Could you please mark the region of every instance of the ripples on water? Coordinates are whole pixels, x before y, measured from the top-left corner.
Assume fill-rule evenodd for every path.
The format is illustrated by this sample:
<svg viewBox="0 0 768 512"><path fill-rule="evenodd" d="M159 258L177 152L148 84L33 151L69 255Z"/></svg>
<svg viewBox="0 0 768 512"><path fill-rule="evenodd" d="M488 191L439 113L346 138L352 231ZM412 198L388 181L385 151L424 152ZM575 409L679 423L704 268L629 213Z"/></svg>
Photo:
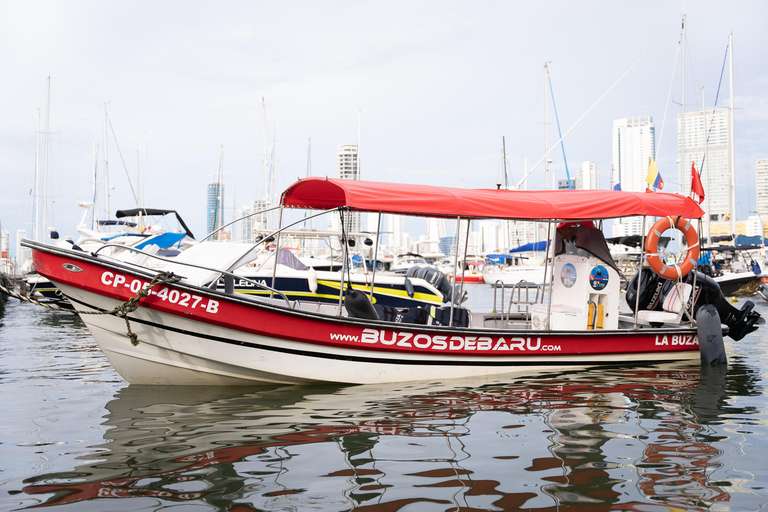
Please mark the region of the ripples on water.
<svg viewBox="0 0 768 512"><path fill-rule="evenodd" d="M451 510L631 510L648 512L682 510L760 510L768 500L765 443L767 402L764 387L767 331L736 343L728 340L728 368L678 364L648 367L617 367L535 375L503 381L451 381L379 386L340 386L237 388L129 387L110 367L78 317L10 301L0 322L0 397L3 413L0 425L0 511L46 506L58 510L155 510L178 507L188 510L446 511ZM757 308L766 316L768 309L761 303Z"/></svg>

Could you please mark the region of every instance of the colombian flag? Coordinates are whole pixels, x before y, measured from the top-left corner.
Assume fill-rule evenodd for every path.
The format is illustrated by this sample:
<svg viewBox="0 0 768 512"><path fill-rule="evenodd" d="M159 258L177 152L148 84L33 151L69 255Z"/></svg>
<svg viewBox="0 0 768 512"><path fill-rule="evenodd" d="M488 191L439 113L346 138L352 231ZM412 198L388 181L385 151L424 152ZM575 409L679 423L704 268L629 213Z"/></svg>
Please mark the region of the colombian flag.
<svg viewBox="0 0 768 512"><path fill-rule="evenodd" d="M649 165L648 172L646 178L646 182L652 187L659 190L663 190L664 183L662 178L657 167L653 158L649 158Z"/></svg>

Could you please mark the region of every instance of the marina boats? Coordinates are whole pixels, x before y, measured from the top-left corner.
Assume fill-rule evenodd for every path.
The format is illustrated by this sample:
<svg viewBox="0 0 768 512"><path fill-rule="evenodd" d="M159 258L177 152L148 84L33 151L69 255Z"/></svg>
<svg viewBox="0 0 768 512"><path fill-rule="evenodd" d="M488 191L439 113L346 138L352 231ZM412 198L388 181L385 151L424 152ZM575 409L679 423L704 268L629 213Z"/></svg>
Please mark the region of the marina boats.
<svg viewBox="0 0 768 512"><path fill-rule="evenodd" d="M485 281L483 270L486 265L485 261L467 261L462 272L461 271L457 272L455 277L451 276L451 278L454 282L475 283L484 283Z"/></svg>
<svg viewBox="0 0 768 512"><path fill-rule="evenodd" d="M494 286L515 286L522 284L529 286L543 286L545 274L545 266L543 262L538 265L528 264L524 263L510 265L500 268L491 268L484 271L484 282Z"/></svg>
<svg viewBox="0 0 768 512"><path fill-rule="evenodd" d="M49 278L74 305L113 367L131 384L191 385L320 382L375 383L485 376L529 372L543 369L700 359L700 346L713 344L725 334L739 340L764 322L749 301L739 310L724 300L719 290L697 272L688 273L699 244L691 242L684 262L658 266L661 254L648 254L652 267L635 276L633 300L622 303L618 277L600 229L573 222L628 216L675 217L690 243L695 236L692 222L679 219L699 219L703 212L691 198L665 193L638 193L609 190L548 191L474 190L308 177L292 184L281 196L280 206L287 215L294 208L340 212L352 211L452 218L469 224L476 219L547 220L552 228L563 222L571 225L557 231L554 256L548 270L551 292L534 303L513 298L490 312L471 311L453 302L427 308L388 308L371 304L368 293L345 286L340 305L292 301L273 288L269 297L248 296L214 286L219 277L234 280L233 270L245 264L255 247L244 244L199 243L167 262L165 271L99 254L24 240L23 245L31 248L36 271Z"/></svg>
<svg viewBox="0 0 768 512"><path fill-rule="evenodd" d="M453 289L446 276L434 267L414 265L403 273L381 272L374 273L368 268L344 269L342 262L305 258L301 259L288 249L280 248L262 255L254 261L234 270L234 292L254 296L269 296L273 294L272 289L276 289L290 300L336 304L344 295L343 283L355 290L370 292L372 302L382 306L408 308L439 306L452 300ZM225 290L227 285L225 277L220 277L217 283L219 289Z"/></svg>
<svg viewBox="0 0 768 512"><path fill-rule="evenodd" d="M532 242L510 250L506 253L491 254L486 257L496 264L488 265L484 270L484 282L494 287L503 286L516 286L520 284L528 286L543 286L545 275L545 257L548 249L546 240L537 242Z"/></svg>
<svg viewBox="0 0 768 512"><path fill-rule="evenodd" d="M528 286L543 286L545 283L545 264L543 260L537 263L531 263L527 257L521 256L516 256L507 260L512 262L508 265L500 266L494 265L484 270L484 282L493 286L517 286L521 284Z"/></svg>
<svg viewBox="0 0 768 512"><path fill-rule="evenodd" d="M435 266L428 262L426 258L418 254L410 253L405 253L397 256L390 265L389 271L399 274L406 274L408 270L416 266Z"/></svg>
<svg viewBox="0 0 768 512"><path fill-rule="evenodd" d="M727 245L721 245L704 246L702 256L699 261L699 269L708 275L712 276L721 288L724 295L729 296L752 296L758 293L765 293L762 288L762 283L768 283L768 275L761 268L761 263L765 264L761 246Z"/></svg>
<svg viewBox="0 0 768 512"><path fill-rule="evenodd" d="M85 251L97 249L106 243L112 244L105 254L113 254L121 252L123 246L130 247L154 254L159 254L167 256L175 256L189 244L194 242L195 237L177 211L168 209L144 208L116 210L115 219L95 221L98 229L88 229L85 224L85 213L82 222L78 226L78 231L81 235L76 244ZM175 222L175 226L170 225Z"/></svg>
<svg viewBox="0 0 768 512"><path fill-rule="evenodd" d="M176 210L145 208L116 210L115 219L109 219L94 221L95 229L87 227L86 220L90 210L85 211L77 229L80 236L76 241L61 239L57 231L52 231L50 235L55 244L64 247L76 246L83 251L92 251L104 248L104 253L139 263L145 263L148 258L147 254L159 254L167 256L176 256L185 246L194 241L194 236ZM55 285L46 277L32 271L26 273L23 279L29 295L39 296L43 300L69 308L69 303L61 294ZM169 219L175 219L177 226L171 227L169 223ZM142 252L126 250L128 247Z"/></svg>

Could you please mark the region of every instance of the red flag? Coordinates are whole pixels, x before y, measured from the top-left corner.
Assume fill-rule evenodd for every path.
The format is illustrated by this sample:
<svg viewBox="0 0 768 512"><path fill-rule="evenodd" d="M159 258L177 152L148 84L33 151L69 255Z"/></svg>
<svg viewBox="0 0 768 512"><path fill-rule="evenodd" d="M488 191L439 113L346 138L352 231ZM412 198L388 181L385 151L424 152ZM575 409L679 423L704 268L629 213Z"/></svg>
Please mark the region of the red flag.
<svg viewBox="0 0 768 512"><path fill-rule="evenodd" d="M692 162L692 175L691 192L697 196L693 198L698 201L698 205L704 202L705 195L704 189L698 173L695 168L695 164Z"/></svg>

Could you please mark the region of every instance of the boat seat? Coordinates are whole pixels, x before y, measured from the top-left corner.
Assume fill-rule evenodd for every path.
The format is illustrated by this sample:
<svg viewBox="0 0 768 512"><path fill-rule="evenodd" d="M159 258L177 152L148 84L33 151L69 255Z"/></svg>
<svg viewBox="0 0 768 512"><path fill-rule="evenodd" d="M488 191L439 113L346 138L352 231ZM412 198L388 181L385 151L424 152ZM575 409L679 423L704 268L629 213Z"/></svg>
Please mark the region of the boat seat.
<svg viewBox="0 0 768 512"><path fill-rule="evenodd" d="M160 248L158 245L151 244L143 247L140 252L135 252L131 251L125 258L125 261L131 263L139 265L146 265L151 255L155 255L159 252Z"/></svg>
<svg viewBox="0 0 768 512"><path fill-rule="evenodd" d="M640 310L637 315L638 323L644 325L665 324L677 324L681 323L685 314L684 304L688 302L692 292L692 286L687 283L675 283L675 288L668 293L664 298L662 306L664 311L658 311Z"/></svg>
<svg viewBox="0 0 768 512"><path fill-rule="evenodd" d="M218 279L222 271L229 271L245 263L259 247L254 244L222 242L201 242L181 252L166 264L163 270L172 272L177 275L183 276L183 282L199 286L206 286ZM186 263L206 268L198 268L180 263Z"/></svg>
<svg viewBox="0 0 768 512"><path fill-rule="evenodd" d="M451 318L451 307L441 307L431 306L428 313L427 325L449 326ZM468 310L463 308L453 307L453 318L452 327L470 327L471 312Z"/></svg>
<svg viewBox="0 0 768 512"><path fill-rule="evenodd" d="M378 315L379 319L390 322L414 324L426 324L428 315L426 310L420 306L408 308L400 308L389 306L383 306L377 304L373 306Z"/></svg>

